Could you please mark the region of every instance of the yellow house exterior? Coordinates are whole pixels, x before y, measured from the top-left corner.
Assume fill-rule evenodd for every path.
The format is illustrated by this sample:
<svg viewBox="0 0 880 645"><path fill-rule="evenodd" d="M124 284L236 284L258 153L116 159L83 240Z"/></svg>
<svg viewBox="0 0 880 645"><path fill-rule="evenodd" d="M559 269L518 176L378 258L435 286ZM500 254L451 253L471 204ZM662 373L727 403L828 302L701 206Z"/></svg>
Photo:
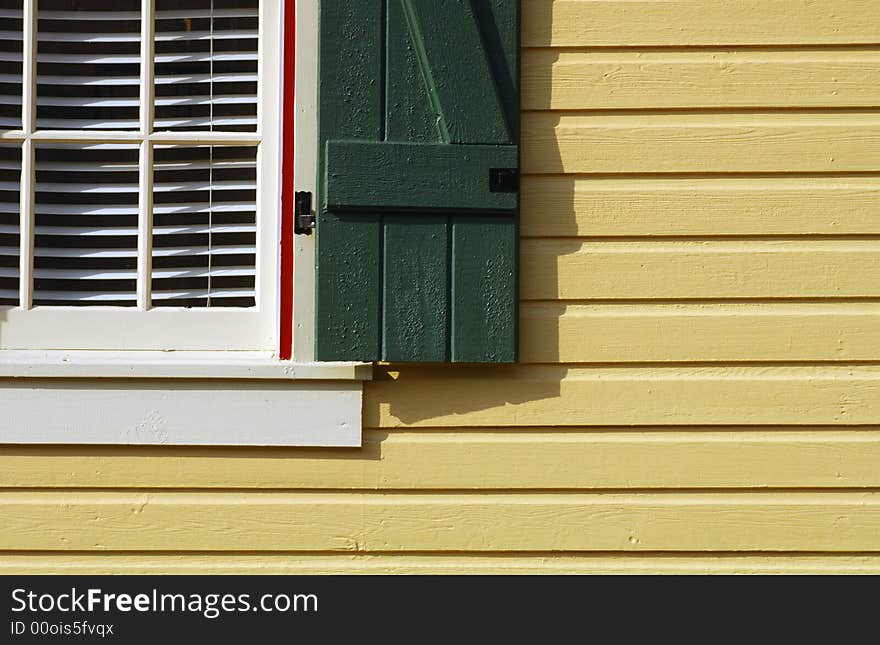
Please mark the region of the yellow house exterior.
<svg viewBox="0 0 880 645"><path fill-rule="evenodd" d="M880 13L874 0L523 0L523 122L521 363L514 366L378 366L365 388L363 449L1 446L0 455L0 573L880 573L880 154Z"/></svg>

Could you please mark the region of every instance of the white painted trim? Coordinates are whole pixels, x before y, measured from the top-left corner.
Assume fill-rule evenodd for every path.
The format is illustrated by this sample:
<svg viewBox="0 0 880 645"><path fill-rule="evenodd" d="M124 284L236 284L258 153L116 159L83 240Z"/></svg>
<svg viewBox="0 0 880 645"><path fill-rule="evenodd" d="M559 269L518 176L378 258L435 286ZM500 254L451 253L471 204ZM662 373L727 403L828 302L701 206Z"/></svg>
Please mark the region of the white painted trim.
<svg viewBox="0 0 880 645"><path fill-rule="evenodd" d="M281 6L282 0L259 0L259 66L257 100L257 128L262 140L258 148L257 199L257 228L258 234L256 264L257 272L256 279L257 307L271 332L272 342L271 349L277 353L279 333L278 321L279 301L281 202L281 90L280 83L282 63L283 30Z"/></svg>
<svg viewBox="0 0 880 645"><path fill-rule="evenodd" d="M15 308L0 308L0 348L4 350L110 350L129 351L142 350L247 351L274 350L274 333L277 326L271 314L264 317L258 308L246 309L196 309L162 308L140 311L134 308L82 307L37 307L30 310Z"/></svg>
<svg viewBox="0 0 880 645"><path fill-rule="evenodd" d="M34 168L34 147L27 137L34 132L36 112L36 37L37 29L36 6L35 2L23 2L22 117L22 144L20 196L19 299L19 303L23 310L29 309L32 303L33 281L34 198L35 173Z"/></svg>
<svg viewBox="0 0 880 645"><path fill-rule="evenodd" d="M352 362L329 362L309 363L277 360L269 352L177 352L55 351L7 350L0 352L0 378L126 378L247 379L282 380L370 380L372 375L372 364Z"/></svg>
<svg viewBox="0 0 880 645"><path fill-rule="evenodd" d="M27 140L22 143L21 162L20 205L19 248L19 299L20 311L27 313L32 306L33 296L33 269L35 218L34 202L35 198L34 186L35 182L35 153L33 143ZM0 311L0 332L2 332L2 325L3 315ZM2 347L2 334L0 334L0 347Z"/></svg>
<svg viewBox="0 0 880 645"><path fill-rule="evenodd" d="M360 382L318 382L183 380L164 381L59 379L17 379L0 381L0 406L4 411L4 422L0 427L0 444L45 444L322 446L327 447L357 447L361 445L361 412L362 386Z"/></svg>
<svg viewBox="0 0 880 645"><path fill-rule="evenodd" d="M140 133L144 138L140 143L139 158L138 242L137 271L136 285L138 310L145 311L149 309L152 295L152 249L153 209L153 144L146 139L153 131L155 90L154 86L155 76L154 71L155 34L154 1L148 0L142 3L141 16L141 67L139 103Z"/></svg>
<svg viewBox="0 0 880 645"><path fill-rule="evenodd" d="M146 140L140 143L139 158L139 189L137 259L137 277L136 281L137 295L137 310L145 313L150 307L152 291L152 266L153 202L153 145Z"/></svg>
<svg viewBox="0 0 880 645"><path fill-rule="evenodd" d="M294 182L297 191L309 191L316 196L317 174L317 149L318 25L318 1L297 1L296 6L296 32L295 143ZM315 233L311 235L296 235L294 247L294 309L293 356L296 361L314 361L315 329Z"/></svg>

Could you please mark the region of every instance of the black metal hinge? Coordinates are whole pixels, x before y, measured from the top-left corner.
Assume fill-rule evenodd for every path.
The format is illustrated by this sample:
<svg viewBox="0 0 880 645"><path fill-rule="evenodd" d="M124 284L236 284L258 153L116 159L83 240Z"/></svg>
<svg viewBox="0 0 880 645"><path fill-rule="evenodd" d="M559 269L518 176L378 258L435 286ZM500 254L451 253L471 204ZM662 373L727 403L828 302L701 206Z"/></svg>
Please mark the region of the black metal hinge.
<svg viewBox="0 0 880 645"><path fill-rule="evenodd" d="M294 230L295 234L311 235L312 231L315 227L315 216L312 210L312 192L303 191L301 192L295 192L294 216Z"/></svg>

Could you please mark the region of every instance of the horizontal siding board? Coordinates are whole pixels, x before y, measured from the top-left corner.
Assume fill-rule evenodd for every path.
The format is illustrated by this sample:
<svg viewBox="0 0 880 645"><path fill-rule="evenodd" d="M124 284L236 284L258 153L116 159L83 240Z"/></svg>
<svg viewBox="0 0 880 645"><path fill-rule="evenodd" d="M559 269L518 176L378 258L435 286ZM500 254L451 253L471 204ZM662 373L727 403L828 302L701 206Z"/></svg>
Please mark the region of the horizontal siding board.
<svg viewBox="0 0 880 645"><path fill-rule="evenodd" d="M751 366L736 367L597 367L521 366L504 369L478 368L454 372L428 369L389 374L365 387L364 427L578 426L695 425L860 425L876 423L880 415L880 366Z"/></svg>
<svg viewBox="0 0 880 645"><path fill-rule="evenodd" d="M0 549L15 551L329 551L351 552L442 551L492 552L497 551L751 551L848 552L880 550L880 492L810 493L539 493L520 495L493 493L465 494L324 493L56 492L4 492L0 498Z"/></svg>
<svg viewBox="0 0 880 645"><path fill-rule="evenodd" d="M710 361L880 361L880 303L782 304L777 303L593 305L588 304L524 303L521 310L521 361L529 363L622 363Z"/></svg>
<svg viewBox="0 0 880 645"><path fill-rule="evenodd" d="M0 453L0 488L100 488L111 482L114 488L428 490L501 490L697 488L837 488L880 487L880 430L875 427L844 432L826 426L794 429L700 428L689 431L642 428L557 431L550 427L528 431L475 431L469 427L456 431L393 432L367 431L362 450L283 450L228 449L205 451L178 449L95 449L77 454L69 448L4 447Z"/></svg>
<svg viewBox="0 0 880 645"><path fill-rule="evenodd" d="M880 44L880 22L870 19L877 12L873 0L824 0L817 2L793 2L786 0L590 0L531 0L523 3L523 45L528 46L670 46L837 44Z"/></svg>
<svg viewBox="0 0 880 645"><path fill-rule="evenodd" d="M523 108L530 110L542 110L699 108L872 107L880 104L880 50L710 51L703 50L670 52L638 51L611 52L532 49L523 52Z"/></svg>
<svg viewBox="0 0 880 645"><path fill-rule="evenodd" d="M522 179L522 235L531 237L560 236L708 236L880 234L880 219L877 215L880 202L880 177L790 177L658 178L652 177L600 179L587 176L561 176L531 175Z"/></svg>
<svg viewBox="0 0 880 645"><path fill-rule="evenodd" d="M634 553L559 554L555 553L523 554L412 554L408 553L356 554L59 554L0 553L0 575L56 575L60 573L86 575L130 574L135 575L177 574L208 575L236 574L295 575L332 575L505 574L591 574L595 575L660 574L874 574L880 573L880 556L873 554L699 554L657 556Z"/></svg>
<svg viewBox="0 0 880 645"><path fill-rule="evenodd" d="M521 246L522 268L521 297L528 300L617 299L685 299L869 297L880 297L880 281L875 280L880 268L880 240L737 241L715 240L685 241L588 241L573 239L525 239Z"/></svg>
<svg viewBox="0 0 880 645"><path fill-rule="evenodd" d="M523 172L529 174L584 173L614 174L627 173L719 173L880 172L880 116L872 113L756 113L630 114L596 115L584 113L525 112L523 119Z"/></svg>

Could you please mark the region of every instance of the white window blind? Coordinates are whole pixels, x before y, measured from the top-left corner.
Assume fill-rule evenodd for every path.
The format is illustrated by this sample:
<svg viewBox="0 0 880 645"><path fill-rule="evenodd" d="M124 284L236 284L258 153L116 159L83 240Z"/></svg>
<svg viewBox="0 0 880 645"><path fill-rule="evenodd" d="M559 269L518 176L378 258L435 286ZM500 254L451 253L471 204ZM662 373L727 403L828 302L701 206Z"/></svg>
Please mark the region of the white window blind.
<svg viewBox="0 0 880 645"><path fill-rule="evenodd" d="M0 145L0 306L19 304L19 279L21 146L12 145ZM22 110L23 6L21 0L0 0L0 131L17 130L21 128Z"/></svg>
<svg viewBox="0 0 880 645"><path fill-rule="evenodd" d="M21 158L21 147L12 145L0 145L0 305L18 305L19 298L20 196Z"/></svg>
<svg viewBox="0 0 880 645"><path fill-rule="evenodd" d="M38 0L37 69L37 127L43 129L137 129L139 125L139 91L141 37L140 0Z"/></svg>
<svg viewBox="0 0 880 645"><path fill-rule="evenodd" d="M137 293L138 211L139 186L138 179L138 146L131 144L38 144L36 150L34 273L34 305L58 305L79 306L96 305L135 306Z"/></svg>
<svg viewBox="0 0 880 645"><path fill-rule="evenodd" d="M258 10L259 0L216 0L207 3L200 0L156 0L155 71L155 115L157 127L174 130L219 130L255 132L257 124Z"/></svg>
<svg viewBox="0 0 880 645"><path fill-rule="evenodd" d="M22 58L23 32L22 25L23 13L21 0L0 0L0 129L9 130L20 129L22 112Z"/></svg>
<svg viewBox="0 0 880 645"><path fill-rule="evenodd" d="M112 307L141 311L157 309L256 308L260 303L259 275L266 237L261 237L261 226L277 226L274 217L259 222L261 138L258 116L261 18L256 0L0 0L0 132L5 133L0 144L0 305L27 309L53 307ZM23 49L33 42L33 57Z"/></svg>
<svg viewBox="0 0 880 645"><path fill-rule="evenodd" d="M152 297L155 306L221 307L226 306L250 307L255 305L256 232L256 147L233 146L160 146L154 150L154 189Z"/></svg>

